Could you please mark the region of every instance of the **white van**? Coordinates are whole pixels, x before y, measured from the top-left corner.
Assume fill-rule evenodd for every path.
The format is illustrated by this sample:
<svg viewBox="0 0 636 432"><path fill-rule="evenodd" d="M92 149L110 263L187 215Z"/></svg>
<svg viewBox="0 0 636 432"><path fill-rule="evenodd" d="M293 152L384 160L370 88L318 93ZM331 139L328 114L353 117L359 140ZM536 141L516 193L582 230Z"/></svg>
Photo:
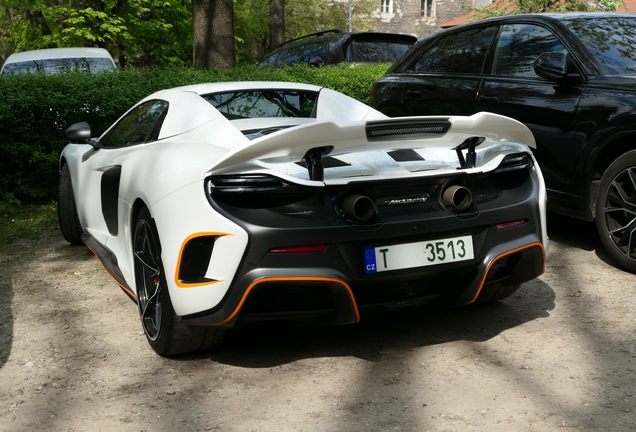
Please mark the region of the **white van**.
<svg viewBox="0 0 636 432"><path fill-rule="evenodd" d="M2 67L0 74L11 74L44 71L50 73L58 73L67 70L78 70L90 73L100 72L115 69L115 64L110 54L106 49L100 48L87 48L78 47L76 48L57 48L26 51L15 53L9 56Z"/></svg>

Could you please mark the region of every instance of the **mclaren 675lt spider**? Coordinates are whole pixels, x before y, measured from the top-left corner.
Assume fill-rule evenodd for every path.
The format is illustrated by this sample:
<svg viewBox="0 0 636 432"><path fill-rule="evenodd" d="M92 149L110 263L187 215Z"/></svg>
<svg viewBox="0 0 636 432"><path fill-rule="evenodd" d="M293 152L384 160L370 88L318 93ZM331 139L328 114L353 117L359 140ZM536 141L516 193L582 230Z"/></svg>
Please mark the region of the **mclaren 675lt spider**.
<svg viewBox="0 0 636 432"><path fill-rule="evenodd" d="M276 82L234 82L196 85L159 91L136 104L98 138L91 137L90 126L84 122L70 126L65 134L69 143L61 153L58 212L62 233L71 244L86 243L121 288L137 302L142 325L151 347L160 355L173 355L217 346L225 330L260 320L286 319L305 324L351 324L367 315L419 306L446 307L498 301L513 294L521 284L543 273L548 243L545 218L546 192L541 172L529 148L535 145L533 134L522 123L500 115L480 112L469 117L453 116L391 118L339 92L311 85Z"/></svg>

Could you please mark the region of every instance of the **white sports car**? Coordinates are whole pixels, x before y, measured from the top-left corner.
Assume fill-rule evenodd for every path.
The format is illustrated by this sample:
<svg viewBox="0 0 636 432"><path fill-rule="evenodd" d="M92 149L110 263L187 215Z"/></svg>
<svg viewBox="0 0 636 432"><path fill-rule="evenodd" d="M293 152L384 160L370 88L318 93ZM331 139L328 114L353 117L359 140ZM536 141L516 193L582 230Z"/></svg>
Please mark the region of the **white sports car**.
<svg viewBox="0 0 636 432"><path fill-rule="evenodd" d="M541 172L529 148L536 145L532 134L521 122L485 112L468 117L425 117L391 118L341 93L311 85L269 82L238 82L195 85L156 92L136 104L98 139L91 138L90 127L84 122L69 127L66 136L69 142L60 157L59 220L63 235L72 244L86 243L122 289L138 303L142 325L151 347L162 356L209 348L219 343L225 329L260 320L289 319L315 324L346 324L358 322L363 315L419 306L453 306L496 301L511 295L524 282L543 274L548 243L545 218L546 194Z"/></svg>

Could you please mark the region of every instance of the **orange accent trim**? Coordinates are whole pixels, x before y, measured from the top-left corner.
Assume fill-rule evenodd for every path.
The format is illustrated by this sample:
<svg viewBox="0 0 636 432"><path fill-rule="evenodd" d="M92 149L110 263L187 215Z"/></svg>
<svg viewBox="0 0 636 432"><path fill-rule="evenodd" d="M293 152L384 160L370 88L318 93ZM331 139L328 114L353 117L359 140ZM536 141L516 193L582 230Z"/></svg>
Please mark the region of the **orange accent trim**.
<svg viewBox="0 0 636 432"><path fill-rule="evenodd" d="M174 279L177 286L181 288L194 288L203 286L212 285L223 281L217 280L208 282L192 283L185 283L180 281L178 277L180 271L181 261L186 244L191 240L198 237L210 236L219 237L233 235L228 233L214 232L201 232L190 235L186 238L182 244L179 253L176 268Z"/></svg>
<svg viewBox="0 0 636 432"><path fill-rule="evenodd" d="M117 280L106 268L99 257L99 256L89 245L84 242L85 246L93 253L100 263L108 275L114 280L117 285L129 295L133 297L135 299L137 299L137 295L133 292L118 282Z"/></svg>
<svg viewBox="0 0 636 432"><path fill-rule="evenodd" d="M360 317L356 302L352 291L348 284L339 279L326 277L301 277L292 276L290 277L268 277L256 280L249 285L244 294L241 300L231 315L221 322L211 325L216 326L225 324L229 322L238 314L251 290L257 285L264 282L281 281L318 281L338 283L346 288L350 296L353 306L356 318L356 322L360 322Z"/></svg>
<svg viewBox="0 0 636 432"><path fill-rule="evenodd" d="M477 300L482 289L484 285L486 278L491 267L496 261L506 256L513 254L522 250L531 248L532 247L540 247L543 253L543 268L542 273L545 273L546 259L545 248L541 242L536 242L520 247L501 254L496 257L489 263L485 272L481 283L478 290L473 299L466 304L470 304Z"/></svg>

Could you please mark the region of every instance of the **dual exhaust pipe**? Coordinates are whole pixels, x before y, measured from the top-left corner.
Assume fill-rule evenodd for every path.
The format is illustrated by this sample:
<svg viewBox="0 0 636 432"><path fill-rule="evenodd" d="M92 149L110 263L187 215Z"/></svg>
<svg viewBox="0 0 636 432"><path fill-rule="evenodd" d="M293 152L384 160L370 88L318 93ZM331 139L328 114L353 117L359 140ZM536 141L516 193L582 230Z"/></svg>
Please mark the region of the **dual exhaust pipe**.
<svg viewBox="0 0 636 432"><path fill-rule="evenodd" d="M456 212L465 210L472 205L473 199L471 191L466 187L458 185L447 186L442 192L441 197L442 204L449 210Z"/></svg>
<svg viewBox="0 0 636 432"><path fill-rule="evenodd" d="M369 221L375 214L375 203L370 197L357 194L353 194L346 197L343 201L341 207L342 214L349 220L361 222ZM473 201L472 193L467 187L459 185L451 185L443 189L441 193L441 200L444 207L449 210L455 212L459 212L467 209L472 205Z"/></svg>
<svg viewBox="0 0 636 432"><path fill-rule="evenodd" d="M346 197L343 201L341 208L342 213L347 219L361 222L365 222L372 218L375 213L375 204L373 200L366 196L355 194Z"/></svg>

